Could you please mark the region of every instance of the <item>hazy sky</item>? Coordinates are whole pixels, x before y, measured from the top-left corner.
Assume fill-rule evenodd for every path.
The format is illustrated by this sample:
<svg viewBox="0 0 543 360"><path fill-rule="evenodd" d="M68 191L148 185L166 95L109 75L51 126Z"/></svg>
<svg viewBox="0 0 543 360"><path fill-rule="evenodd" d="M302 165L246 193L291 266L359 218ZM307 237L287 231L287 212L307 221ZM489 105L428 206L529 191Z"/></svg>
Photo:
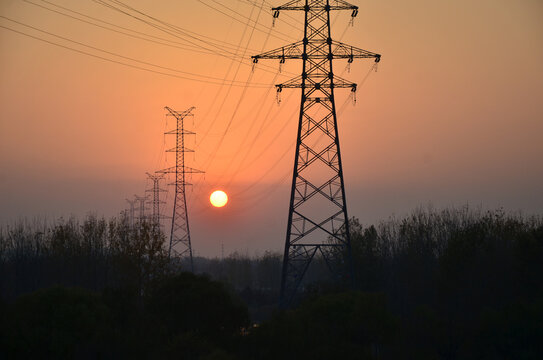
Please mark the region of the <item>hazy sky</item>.
<svg viewBox="0 0 543 360"><path fill-rule="evenodd" d="M82 216L89 211L112 217L128 206L125 199L144 192L149 186L145 173L173 166L174 154L163 151L173 146L173 139L162 134L174 127L174 121L165 117L164 105L180 111L195 105L195 117L186 123L197 135L186 140L195 153L187 155L187 165L207 172L192 179L195 186L188 190L193 247L197 254L218 256L222 240L227 253L236 250L250 253L283 249L300 98L299 90L283 90L281 105L277 105L274 85L300 73L301 61L287 61L280 74L277 60L260 61L252 73L250 56L302 39L302 12L282 12L273 28L270 7L280 5L285 1L201 0L174 1L122 0L137 10L183 30L164 32L150 25L158 22L125 8L125 14L92 0L0 0L0 215L3 225L23 216ZM361 9L350 27L350 12L333 13L332 38L383 55L377 72L372 72L358 90L354 107L347 91L337 90L338 118L349 216L356 216L366 225L394 215L401 216L418 206L477 206L543 214L543 3L539 0L373 1L351 1ZM334 62L335 73L360 84L373 65L371 60L357 60L347 72L345 61ZM230 194L230 204L221 210L211 208L207 196L217 187Z"/></svg>

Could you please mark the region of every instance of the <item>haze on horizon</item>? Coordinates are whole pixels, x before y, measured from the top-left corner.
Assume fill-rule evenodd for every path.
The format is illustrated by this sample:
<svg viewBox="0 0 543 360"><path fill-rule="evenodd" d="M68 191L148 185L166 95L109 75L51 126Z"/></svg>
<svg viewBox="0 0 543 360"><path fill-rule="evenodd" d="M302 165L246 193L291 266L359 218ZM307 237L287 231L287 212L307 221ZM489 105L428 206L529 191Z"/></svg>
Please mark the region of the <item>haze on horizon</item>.
<svg viewBox="0 0 543 360"><path fill-rule="evenodd" d="M226 251L260 252L283 249L299 107L299 90L283 90L279 107L273 85L299 74L301 62L290 60L280 70L277 61L261 61L251 73L250 56L302 39L302 14L282 12L273 27L270 7L280 5L285 1L226 2L192 1L164 1L157 4L139 0L129 1L133 7L166 22L191 31L211 44L217 43L237 55L228 57L207 53L201 48L190 50L191 44L91 1L41 0L4 0L0 5L0 218L2 225L24 217L84 216L89 211L112 217L128 206L125 200L149 187L145 173L173 166L174 154L163 152L174 145L163 133L175 124L165 116L164 105L180 111L195 105L195 117L186 123L197 135L187 141L196 153L187 155L187 165L204 170L205 176L194 176L189 196L193 247L198 255L217 256L223 242ZM543 100L543 3L537 0L507 1L369 1L350 1L361 9L350 27L350 12L338 12L333 16L332 38L383 55L380 63L358 90L354 107L347 91L336 90L340 138L349 216L354 216L367 225L394 215L402 216L419 206L468 206L536 214L543 214ZM335 73L360 84L373 66L372 60L358 60L347 70L345 61L335 61ZM169 46L97 27L44 8L60 11L111 28L86 16L129 29ZM17 33L13 30L112 60L173 75L167 76L88 56ZM209 205L209 193L218 187L228 192L229 204L217 210ZM236 86L214 84L224 79L234 80ZM73 43L50 34L80 42ZM236 16L230 18L216 9Z"/></svg>

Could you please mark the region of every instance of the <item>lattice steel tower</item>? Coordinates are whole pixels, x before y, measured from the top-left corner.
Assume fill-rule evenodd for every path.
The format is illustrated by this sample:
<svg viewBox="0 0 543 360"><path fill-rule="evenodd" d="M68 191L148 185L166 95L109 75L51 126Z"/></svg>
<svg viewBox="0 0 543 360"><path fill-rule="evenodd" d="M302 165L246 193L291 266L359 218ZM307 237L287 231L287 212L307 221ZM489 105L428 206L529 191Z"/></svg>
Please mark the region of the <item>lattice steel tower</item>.
<svg viewBox="0 0 543 360"><path fill-rule="evenodd" d="M358 12L358 7L344 1L315 0L291 1L282 6L272 8L274 18L278 18L280 10L294 10L305 11L304 40L252 57L255 64L260 59L279 59L281 64L287 59L303 59L302 75L276 86L279 93L284 88L301 88L301 100L295 156L281 284L280 307L284 308L289 306L314 256L319 252L326 262L330 270L337 280L353 282L353 278L350 237L340 149L334 92L334 88L349 88L354 92L357 85L333 74L333 59L347 59L349 63L355 58L374 58L376 63L380 61L380 55L332 40L330 26L330 10L352 10L353 18Z"/></svg>
<svg viewBox="0 0 543 360"><path fill-rule="evenodd" d="M164 174L153 174L147 173L149 179L153 180L153 185L151 189L145 191L152 193L152 199L150 202L152 206L151 221L151 225L160 227L161 216L160 213L160 206L166 202L160 199L160 192L166 192L166 190L160 188L160 180L164 180Z"/></svg>
<svg viewBox="0 0 543 360"><path fill-rule="evenodd" d="M146 215L145 212L146 208L145 204L147 200L147 196L141 196L135 195L135 201L139 202L138 211L138 219L141 224L146 219Z"/></svg>
<svg viewBox="0 0 543 360"><path fill-rule="evenodd" d="M173 110L168 107L164 107L168 112L168 116L176 117L177 123L176 129L165 133L168 134L176 135L176 146L166 152L176 152L176 166L156 172L158 173L171 173L175 174L175 182L170 185L175 185L175 191L172 220L169 247L169 256L181 259L188 259L190 263L191 271L194 271L189 223L186 198L186 185L192 185L187 182L187 174L196 173L203 173L202 171L185 166L185 153L195 151L185 147L185 135L193 135L196 133L185 130L184 123L184 119L189 116L193 116L192 111L196 107L192 107L184 111L180 112Z"/></svg>
<svg viewBox="0 0 543 360"><path fill-rule="evenodd" d="M129 204L128 218L129 220L129 226L132 227L134 226L135 213L135 209L136 201L138 200L132 200L126 199L126 200Z"/></svg>

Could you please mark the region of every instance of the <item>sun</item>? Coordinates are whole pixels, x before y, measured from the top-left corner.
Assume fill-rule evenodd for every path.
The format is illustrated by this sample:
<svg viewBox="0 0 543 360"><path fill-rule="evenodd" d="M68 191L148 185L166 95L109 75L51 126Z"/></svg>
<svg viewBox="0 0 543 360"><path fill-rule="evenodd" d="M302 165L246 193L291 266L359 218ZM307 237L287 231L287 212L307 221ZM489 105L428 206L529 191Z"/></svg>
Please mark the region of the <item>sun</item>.
<svg viewBox="0 0 543 360"><path fill-rule="evenodd" d="M226 205L228 201L228 197L226 193L224 191L220 190L215 190L210 196L210 200L211 204L215 207L222 207Z"/></svg>

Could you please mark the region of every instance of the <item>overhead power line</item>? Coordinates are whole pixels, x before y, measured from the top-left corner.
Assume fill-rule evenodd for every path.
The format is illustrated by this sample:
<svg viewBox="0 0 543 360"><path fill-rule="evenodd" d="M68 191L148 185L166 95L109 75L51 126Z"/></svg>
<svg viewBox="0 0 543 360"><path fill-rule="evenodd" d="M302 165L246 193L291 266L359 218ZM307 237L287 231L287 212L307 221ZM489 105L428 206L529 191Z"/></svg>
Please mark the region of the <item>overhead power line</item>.
<svg viewBox="0 0 543 360"><path fill-rule="evenodd" d="M240 17L247 19L254 22L255 26L259 25L264 28L264 26L251 19L244 15L230 8L223 4L216 1L212 1L215 3L226 9L232 14L229 14L224 11L217 8L201 0L197 0L202 4L220 13L241 23L243 23ZM277 35L271 35L276 38L283 41L289 41L293 39L293 36L277 31L275 31L276 34L280 34L286 37L282 37ZM263 33L267 32L257 27L256 30Z"/></svg>
<svg viewBox="0 0 543 360"><path fill-rule="evenodd" d="M108 25L110 26L101 25L81 18L62 11L57 10L26 0L22 0L25 2L51 12L79 21L96 27L134 38L169 47L205 54L215 54L215 52L207 51L195 46L189 45L176 41L148 34L142 32L117 25L67 8L44 0L42 0L43 2L72 13L92 20L98 22Z"/></svg>
<svg viewBox="0 0 543 360"><path fill-rule="evenodd" d="M236 51L232 49L237 47L234 45L225 43L221 41L194 32L169 23L147 14L140 10L134 8L120 1L110 0L91 0L96 3L115 11L144 23L156 29L185 42L193 46L222 57L239 60L240 59ZM241 64L248 66L253 66L248 58L246 62L240 61ZM127 11L134 12L152 21L150 21ZM275 73L271 70L265 70L265 71ZM230 49L223 47L226 44ZM244 56L241 60L245 60Z"/></svg>
<svg viewBox="0 0 543 360"><path fill-rule="evenodd" d="M136 59L105 50L70 39L35 27L0 15L1 18L32 29L48 35L53 36L66 41L98 51L142 64L155 67L161 69L189 75L200 78L195 78L168 73L147 68L98 55L45 39L5 26L0 25L3 28L40 41L76 52L103 60L146 71L187 80L195 81L218 85L224 85L225 81L222 79L212 77L205 75L196 74L147 62ZM238 87L253 87L266 88L270 86L269 84L249 84L246 82L231 80L227 80L226 84Z"/></svg>
<svg viewBox="0 0 543 360"><path fill-rule="evenodd" d="M180 39L197 47L205 48L202 45L198 45L194 40L215 48L220 51L221 50L231 55L235 55L235 50L236 46L214 38L204 35L195 32L169 23L128 5L120 1L110 0L93 0L94 2L130 17L135 19L170 35ZM133 12L153 21L151 22L128 12L126 10ZM176 34L173 34L169 31L172 31Z"/></svg>

